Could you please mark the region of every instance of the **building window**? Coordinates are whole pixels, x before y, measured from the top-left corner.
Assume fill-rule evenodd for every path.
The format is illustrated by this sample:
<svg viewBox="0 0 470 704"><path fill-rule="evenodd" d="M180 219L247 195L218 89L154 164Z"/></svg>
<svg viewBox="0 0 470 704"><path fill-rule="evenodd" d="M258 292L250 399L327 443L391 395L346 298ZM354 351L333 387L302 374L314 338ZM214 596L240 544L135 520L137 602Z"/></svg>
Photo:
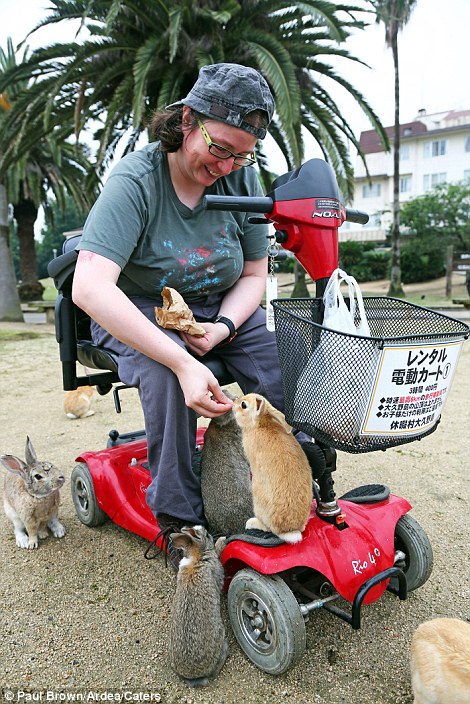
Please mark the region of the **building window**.
<svg viewBox="0 0 470 704"><path fill-rule="evenodd" d="M444 171L443 173L428 174L423 176L423 187L425 191L429 191L436 186L441 183L445 183L447 180L447 175Z"/></svg>
<svg viewBox="0 0 470 704"><path fill-rule="evenodd" d="M380 197L381 193L381 183L374 183L370 185L363 185L362 190L362 197L365 198L376 197Z"/></svg>
<svg viewBox="0 0 470 704"><path fill-rule="evenodd" d="M411 191L411 177L407 176L405 177L400 177L400 192L402 193L406 193Z"/></svg>
<svg viewBox="0 0 470 704"><path fill-rule="evenodd" d="M465 150L466 152L470 152L470 136L467 136L465 140Z"/></svg>
<svg viewBox="0 0 470 704"><path fill-rule="evenodd" d="M424 157L427 158L445 155L446 151L447 140L443 139L441 140L437 140L429 141L424 143Z"/></svg>
<svg viewBox="0 0 470 704"><path fill-rule="evenodd" d="M401 145L400 148L400 160L409 160L410 158L410 147L407 143L407 145Z"/></svg>

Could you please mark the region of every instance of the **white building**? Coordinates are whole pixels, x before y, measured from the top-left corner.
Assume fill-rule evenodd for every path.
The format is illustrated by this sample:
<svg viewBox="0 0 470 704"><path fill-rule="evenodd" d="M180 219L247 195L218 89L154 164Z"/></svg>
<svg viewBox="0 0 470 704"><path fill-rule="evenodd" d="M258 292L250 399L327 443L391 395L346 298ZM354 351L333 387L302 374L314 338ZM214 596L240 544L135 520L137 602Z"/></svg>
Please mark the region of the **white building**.
<svg viewBox="0 0 470 704"><path fill-rule="evenodd" d="M429 115L422 109L412 122L400 126L400 201L404 202L423 194L439 183L448 182L470 181L470 110L441 112ZM392 150L385 153L376 130L361 132L360 145L365 155L370 177L370 182L361 159L357 156L355 171L355 194L353 207L367 212L370 217L368 225L360 227L345 223L341 229L341 240L349 239L383 241L393 218L391 212L393 197L393 127L386 127Z"/></svg>

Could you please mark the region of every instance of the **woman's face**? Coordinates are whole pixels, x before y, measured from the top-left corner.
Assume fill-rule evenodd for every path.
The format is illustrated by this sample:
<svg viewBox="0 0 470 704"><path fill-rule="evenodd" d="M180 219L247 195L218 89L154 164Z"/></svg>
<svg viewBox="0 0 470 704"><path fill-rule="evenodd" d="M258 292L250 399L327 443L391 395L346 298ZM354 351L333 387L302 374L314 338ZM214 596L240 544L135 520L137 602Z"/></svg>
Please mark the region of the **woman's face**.
<svg viewBox="0 0 470 704"><path fill-rule="evenodd" d="M185 106L183 110L183 142L179 150L181 167L189 179L200 185L206 187L212 184L219 178L228 174L232 171L245 168L233 163L235 158L221 159L210 153L202 132L199 127L193 127L189 108ZM204 125L212 141L238 155L249 156L254 149L257 141L256 137L241 129L227 125L221 121L204 119Z"/></svg>

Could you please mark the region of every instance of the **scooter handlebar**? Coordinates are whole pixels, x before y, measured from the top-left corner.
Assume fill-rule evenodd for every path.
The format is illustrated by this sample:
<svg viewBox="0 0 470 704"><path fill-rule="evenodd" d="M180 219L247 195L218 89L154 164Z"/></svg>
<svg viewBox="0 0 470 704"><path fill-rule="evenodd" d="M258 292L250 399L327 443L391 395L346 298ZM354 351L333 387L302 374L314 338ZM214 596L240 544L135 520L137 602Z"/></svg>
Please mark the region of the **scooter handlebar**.
<svg viewBox="0 0 470 704"><path fill-rule="evenodd" d="M264 197L236 196L225 196L209 195L204 197L202 202L203 208L210 210L249 212L263 213L269 215L272 211L274 206L274 202L272 198L268 196ZM346 208L346 221L364 224L368 223L369 217L367 213L358 210Z"/></svg>
<svg viewBox="0 0 470 704"><path fill-rule="evenodd" d="M222 196L210 195L204 197L202 203L203 208L211 210L233 211L246 212L254 212L266 214L272 211L274 203L271 197L229 196Z"/></svg>
<svg viewBox="0 0 470 704"><path fill-rule="evenodd" d="M346 221L353 222L360 224L367 224L369 220L369 215L365 212L353 209L346 208Z"/></svg>

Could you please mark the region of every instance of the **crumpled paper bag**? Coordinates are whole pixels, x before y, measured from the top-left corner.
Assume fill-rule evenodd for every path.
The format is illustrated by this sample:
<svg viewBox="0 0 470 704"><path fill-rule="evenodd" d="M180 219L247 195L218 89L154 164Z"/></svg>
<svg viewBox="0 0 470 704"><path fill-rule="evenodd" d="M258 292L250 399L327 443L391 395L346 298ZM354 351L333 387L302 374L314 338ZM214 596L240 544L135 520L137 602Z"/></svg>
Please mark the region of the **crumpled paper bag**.
<svg viewBox="0 0 470 704"><path fill-rule="evenodd" d="M180 294L176 290L169 287L162 288L163 308L157 307L154 308L157 323L161 326L168 329L174 329L185 332L198 337L204 336L205 332L204 328L198 323L195 320L192 312Z"/></svg>

